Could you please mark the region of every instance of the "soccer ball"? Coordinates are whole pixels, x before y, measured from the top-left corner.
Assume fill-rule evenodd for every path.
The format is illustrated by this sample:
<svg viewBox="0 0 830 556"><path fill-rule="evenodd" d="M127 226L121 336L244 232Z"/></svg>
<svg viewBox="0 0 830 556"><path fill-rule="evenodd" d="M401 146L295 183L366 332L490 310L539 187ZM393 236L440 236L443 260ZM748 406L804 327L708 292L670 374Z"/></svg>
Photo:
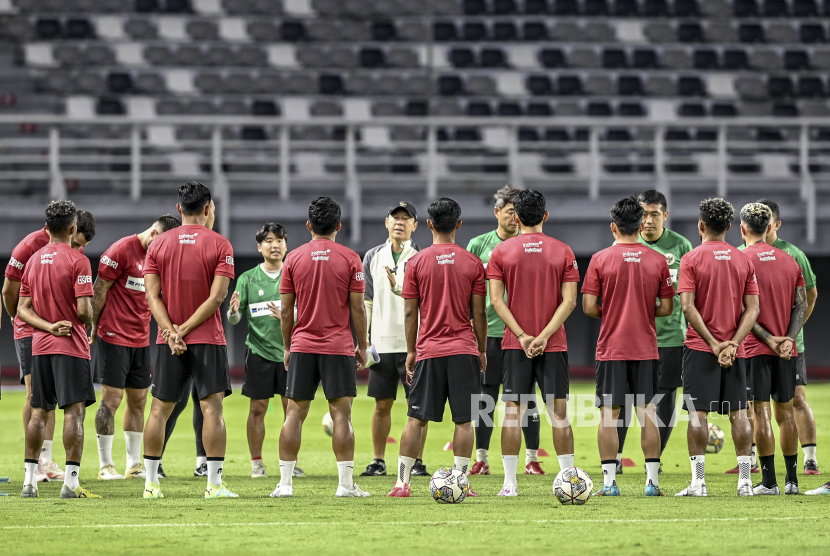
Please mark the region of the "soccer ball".
<svg viewBox="0 0 830 556"><path fill-rule="evenodd" d="M436 471L430 481L430 492L434 500L440 503L448 503L453 504L462 502L467 496L469 492L469 485L467 477L462 471L453 467L442 467Z"/></svg>
<svg viewBox="0 0 830 556"><path fill-rule="evenodd" d="M591 497L593 488L593 484L592 480L586 471L577 467L572 467L561 470L557 475L553 484L553 491L557 499L564 505L581 505L586 503Z"/></svg>
<svg viewBox="0 0 830 556"><path fill-rule="evenodd" d="M333 436L333 429L334 425L333 420L329 412L327 412L324 416L322 420L322 424L325 432L328 436Z"/></svg>
<svg viewBox="0 0 830 556"><path fill-rule="evenodd" d="M709 424L709 431L708 444L706 448L706 453L717 453L721 451L725 443L725 434L716 424Z"/></svg>

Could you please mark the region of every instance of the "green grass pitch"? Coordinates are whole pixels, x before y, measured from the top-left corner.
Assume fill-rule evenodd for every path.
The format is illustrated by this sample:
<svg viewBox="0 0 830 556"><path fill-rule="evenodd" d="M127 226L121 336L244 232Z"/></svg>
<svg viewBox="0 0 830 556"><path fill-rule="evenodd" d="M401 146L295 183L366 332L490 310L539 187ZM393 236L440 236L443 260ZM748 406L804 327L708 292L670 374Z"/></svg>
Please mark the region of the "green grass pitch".
<svg viewBox="0 0 830 556"><path fill-rule="evenodd" d="M541 459L548 476L519 476L519 498L503 499L496 496L502 484L498 429L494 435L490 454L493 476L471 478L471 484L481 495L457 505L439 505L430 498L426 478L413 478L412 499L387 499L394 477L355 479L373 497L366 499L336 499L337 472L329 441L320 424L327 407L320 391L307 420L299 463L308 477L295 480L294 499L268 498L278 480L277 438L283 415L278 407L268 413L265 458L271 477L252 480L245 431L247 400L236 391L224 404L229 441L225 469L226 484L241 496L235 500L203 500L204 479L192 477L195 458L189 409L184 413L164 459L163 500L143 501L141 480L104 482L96 481L98 461L93 419L97 405L88 409L81 483L104 498L100 500L59 500L60 483L41 484L39 500L20 499L23 475L22 392L4 392L0 407L0 475L11 475L13 483L0 486L9 496L0 498L0 544L6 554L54 554L70 548L74 552L121 554L225 554L298 553L367 554L372 552L423 555L436 553L503 554L717 554L761 551L765 554L827 554L830 537L830 497L791 496L736 498L737 477L722 473L737 464L726 419L714 420L726 431L727 445L720 454L707 456L708 499L674 498L691 477L685 438L686 423L679 423L664 455L663 498L643 498L644 470L636 427L629 433L625 454L638 464L617 478L623 497L590 500L585 506L562 507L552 494L552 483L558 464L555 455ZM830 477L830 384L808 385L807 393L819 426L818 454L825 476L799 478L802 491L816 488ZM371 459L370 419L373 403L362 387L354 405L356 476ZM453 462L451 453L441 451L453 431L448 410L443 423L430 424L425 461L430 471ZM595 426L575 428L576 462L601 483ZM119 412L113 453L117 468L123 470L125 459ZM405 405L399 401L393 412L393 437L399 438L405 419ZM554 455L549 425L543 421L542 447ZM389 444L386 459L393 469L397 458L397 444ZM572 393L591 394L592 384L572 384ZM63 450L57 433L53 458L63 465ZM783 484L783 458L776 452L779 481ZM58 411L58 431L63 417Z"/></svg>

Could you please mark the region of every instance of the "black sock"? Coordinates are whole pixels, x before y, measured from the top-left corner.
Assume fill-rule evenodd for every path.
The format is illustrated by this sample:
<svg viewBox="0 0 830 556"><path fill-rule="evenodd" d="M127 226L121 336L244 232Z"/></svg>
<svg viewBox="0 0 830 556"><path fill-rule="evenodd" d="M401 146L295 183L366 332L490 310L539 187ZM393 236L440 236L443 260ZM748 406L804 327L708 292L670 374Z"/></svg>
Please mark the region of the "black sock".
<svg viewBox="0 0 830 556"><path fill-rule="evenodd" d="M784 456L786 471L786 482L798 484L797 472L798 458L797 454L789 456L785 455Z"/></svg>
<svg viewBox="0 0 830 556"><path fill-rule="evenodd" d="M762 474L762 483L764 487L771 488L777 485L776 475L775 474L774 455L770 455L768 456L759 456L758 459Z"/></svg>

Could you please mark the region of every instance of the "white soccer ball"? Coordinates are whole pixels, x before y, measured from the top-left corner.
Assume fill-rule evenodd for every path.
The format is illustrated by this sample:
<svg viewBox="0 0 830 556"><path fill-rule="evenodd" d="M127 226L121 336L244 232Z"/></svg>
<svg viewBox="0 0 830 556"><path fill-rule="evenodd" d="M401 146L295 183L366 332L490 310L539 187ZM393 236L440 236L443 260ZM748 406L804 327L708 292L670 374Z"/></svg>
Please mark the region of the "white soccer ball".
<svg viewBox="0 0 830 556"><path fill-rule="evenodd" d="M708 444L706 448L706 453L717 453L721 451L725 444L725 435L721 428L714 424L709 424L709 431Z"/></svg>
<svg viewBox="0 0 830 556"><path fill-rule="evenodd" d="M469 485L467 477L461 470L453 467L442 467L437 470L430 481L430 492L434 500L440 503L448 503L453 504L462 502L467 496L469 492Z"/></svg>
<svg viewBox="0 0 830 556"><path fill-rule="evenodd" d="M586 471L577 467L572 467L561 470L557 475L553 484L553 491L557 499L564 505L581 505L586 503L591 497L593 488L593 484L592 480Z"/></svg>
<svg viewBox="0 0 830 556"><path fill-rule="evenodd" d="M334 425L333 420L329 412L328 412L323 416L322 423L325 433L329 436L333 436L333 429Z"/></svg>

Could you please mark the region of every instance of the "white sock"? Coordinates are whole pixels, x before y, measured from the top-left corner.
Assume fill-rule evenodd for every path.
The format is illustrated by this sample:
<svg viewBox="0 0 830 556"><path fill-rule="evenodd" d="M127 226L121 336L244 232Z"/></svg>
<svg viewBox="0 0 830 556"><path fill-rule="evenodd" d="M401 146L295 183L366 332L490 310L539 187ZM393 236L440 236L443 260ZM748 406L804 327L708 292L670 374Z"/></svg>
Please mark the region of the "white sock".
<svg viewBox="0 0 830 556"><path fill-rule="evenodd" d="M281 474L280 485L283 486L293 486L293 474L297 461L287 461L279 460L280 476Z"/></svg>
<svg viewBox="0 0 830 556"><path fill-rule="evenodd" d="M560 466L560 470L568 469L569 468L574 467L575 454L567 454L563 455L557 455Z"/></svg>
<svg viewBox="0 0 830 556"><path fill-rule="evenodd" d="M509 486L517 487L517 480L516 476L518 463L518 455L503 455L502 457L505 475L503 486L505 488Z"/></svg>
<svg viewBox="0 0 830 556"><path fill-rule="evenodd" d="M486 449L477 449L476 456L476 461L486 463L489 467L489 462L488 455L489 451Z"/></svg>
<svg viewBox="0 0 830 556"><path fill-rule="evenodd" d="M222 486L222 471L224 464L224 458L214 458L207 461L208 473L207 477L209 485L216 487Z"/></svg>
<svg viewBox="0 0 830 556"><path fill-rule="evenodd" d="M751 484L751 456L737 456L739 472L739 486L746 484Z"/></svg>
<svg viewBox="0 0 830 556"><path fill-rule="evenodd" d="M64 484L73 491L77 490L79 486L79 475L80 465L68 465L67 463L65 470L65 480Z"/></svg>
<svg viewBox="0 0 830 556"><path fill-rule="evenodd" d="M339 479L339 485L350 491L354 489L353 473L354 467L354 461L338 461L337 463Z"/></svg>
<svg viewBox="0 0 830 556"><path fill-rule="evenodd" d="M622 452L618 452L616 456L616 460L620 462L622 461Z"/></svg>
<svg viewBox="0 0 830 556"><path fill-rule="evenodd" d="M690 458L692 477L691 487L696 488L704 484L705 484L705 455L690 456Z"/></svg>
<svg viewBox="0 0 830 556"><path fill-rule="evenodd" d="M149 459L145 457L144 459L144 463L146 471L146 483L159 484L158 469L161 463L161 460L155 459Z"/></svg>
<svg viewBox="0 0 830 556"><path fill-rule="evenodd" d="M660 463L659 459L656 461L646 461L645 463L647 474L647 485L649 481L655 486L659 486L659 473Z"/></svg>
<svg viewBox="0 0 830 556"><path fill-rule="evenodd" d="M802 447L804 455L804 460L814 460L817 464L816 453L816 445L812 445L810 446L804 446Z"/></svg>
<svg viewBox="0 0 830 556"><path fill-rule="evenodd" d="M126 469L129 469L141 462L141 449L143 441L143 432L124 431L126 447L126 454L127 458Z"/></svg>
<svg viewBox="0 0 830 556"><path fill-rule="evenodd" d="M603 485L607 487L612 486L615 481L616 477L616 462L612 463L602 463L603 475Z"/></svg>
<svg viewBox="0 0 830 556"><path fill-rule="evenodd" d="M44 440L41 451L40 460L42 463L47 464L53 461L52 458L52 452L53 440ZM815 452L815 448L813 448L813 455Z"/></svg>
<svg viewBox="0 0 830 556"><path fill-rule="evenodd" d="M36 485L36 476L38 463L34 462L28 462L28 460L25 464L25 472L24 485Z"/></svg>
<svg viewBox="0 0 830 556"><path fill-rule="evenodd" d="M410 482L411 471L415 461L415 458L403 456L399 456L398 470L396 487L402 487L409 484Z"/></svg>
<svg viewBox="0 0 830 556"><path fill-rule="evenodd" d="M758 466L757 455L757 451L756 444L753 443L751 446L751 455L750 453L751 463L752 467L756 467Z"/></svg>
<svg viewBox="0 0 830 556"><path fill-rule="evenodd" d="M201 466L202 465L207 463L207 459L206 456L197 456L196 461L196 466L197 468Z"/></svg>
<svg viewBox="0 0 830 556"><path fill-rule="evenodd" d="M463 472L461 473L467 474L470 464L471 458L467 458L456 456L454 458L454 467Z"/></svg>
<svg viewBox="0 0 830 556"><path fill-rule="evenodd" d="M538 450L536 450L526 449L526 464L528 464L532 462L538 462Z"/></svg>
<svg viewBox="0 0 830 556"><path fill-rule="evenodd" d="M99 460L100 464L99 468L102 468L108 465L114 465L112 458L112 446L114 438L114 435L103 435L99 434L97 437L97 441L99 453Z"/></svg>

